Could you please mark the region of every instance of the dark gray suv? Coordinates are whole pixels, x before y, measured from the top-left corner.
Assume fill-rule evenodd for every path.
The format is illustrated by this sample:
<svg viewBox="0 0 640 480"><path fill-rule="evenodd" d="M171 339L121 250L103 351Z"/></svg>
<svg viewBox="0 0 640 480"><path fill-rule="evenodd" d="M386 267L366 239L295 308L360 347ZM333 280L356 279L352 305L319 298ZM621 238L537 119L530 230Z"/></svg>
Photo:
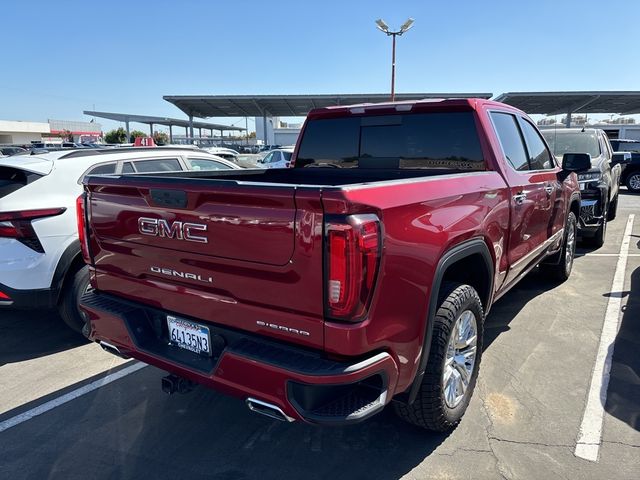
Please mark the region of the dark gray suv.
<svg viewBox="0 0 640 480"><path fill-rule="evenodd" d="M565 153L585 153L591 156L592 168L588 171L577 174L582 196L579 224L579 235L595 247L601 247L605 241L607 222L615 218L617 211L619 186L622 168L614 154L613 149L607 136L603 130L590 128L563 128L559 129L547 129L542 132L552 151L560 161Z"/></svg>

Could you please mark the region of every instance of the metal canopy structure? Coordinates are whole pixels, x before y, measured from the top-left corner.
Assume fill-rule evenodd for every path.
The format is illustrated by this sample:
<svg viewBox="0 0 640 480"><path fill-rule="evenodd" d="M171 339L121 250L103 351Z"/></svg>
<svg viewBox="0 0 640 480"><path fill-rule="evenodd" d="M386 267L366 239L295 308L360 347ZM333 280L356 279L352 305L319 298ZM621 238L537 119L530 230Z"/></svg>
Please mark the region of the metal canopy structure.
<svg viewBox="0 0 640 480"><path fill-rule="evenodd" d="M129 122L145 124L149 125L151 134L153 134L153 125L163 125L169 127L170 137L170 141L173 142L173 134L172 127L175 126L191 130L190 134L193 138L193 128L197 128L201 130L206 129L211 131L216 130L221 132L221 134L225 131L244 131L246 128L225 125L212 123L195 121L191 118L188 120L165 117L160 117L122 113L91 111L82 111L86 115L123 122L126 124L127 137L130 133Z"/></svg>
<svg viewBox="0 0 640 480"><path fill-rule="evenodd" d="M522 110L529 114L544 114L548 115L582 113L612 113L624 115L640 113L640 91L574 91L572 92L515 92L505 93L495 98L496 101L506 103Z"/></svg>
<svg viewBox="0 0 640 480"><path fill-rule="evenodd" d="M211 117L254 117L277 116L306 116L311 109L323 107L367 103L376 103L389 101L389 94L330 94L308 95L188 95L178 96L170 95L162 97L167 101L173 104L191 118L196 117L204 118ZM492 93L399 93L395 95L395 101L412 100L418 100L428 98L490 98Z"/></svg>

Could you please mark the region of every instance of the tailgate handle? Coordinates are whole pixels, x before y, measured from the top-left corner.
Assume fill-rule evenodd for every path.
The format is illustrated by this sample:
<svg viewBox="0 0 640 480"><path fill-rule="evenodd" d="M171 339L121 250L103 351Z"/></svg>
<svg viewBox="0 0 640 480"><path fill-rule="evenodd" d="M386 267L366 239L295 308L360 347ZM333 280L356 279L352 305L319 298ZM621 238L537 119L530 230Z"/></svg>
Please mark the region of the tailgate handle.
<svg viewBox="0 0 640 480"><path fill-rule="evenodd" d="M153 204L157 206L181 208L187 208L187 194L185 191L160 189L150 189L150 195Z"/></svg>

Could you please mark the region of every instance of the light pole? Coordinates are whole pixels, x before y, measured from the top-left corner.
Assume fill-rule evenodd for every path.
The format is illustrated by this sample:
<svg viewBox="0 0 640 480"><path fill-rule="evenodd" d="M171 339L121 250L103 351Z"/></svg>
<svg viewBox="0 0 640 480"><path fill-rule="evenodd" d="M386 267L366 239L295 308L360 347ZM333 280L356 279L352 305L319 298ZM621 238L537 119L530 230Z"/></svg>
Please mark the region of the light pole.
<svg viewBox="0 0 640 480"><path fill-rule="evenodd" d="M388 25L381 19L378 19L374 22L377 24L377 28L388 36L392 36L392 63L391 86L391 101L395 101L395 56L396 40L396 36L401 36L413 26L414 20L413 18L408 18L398 31L391 31Z"/></svg>

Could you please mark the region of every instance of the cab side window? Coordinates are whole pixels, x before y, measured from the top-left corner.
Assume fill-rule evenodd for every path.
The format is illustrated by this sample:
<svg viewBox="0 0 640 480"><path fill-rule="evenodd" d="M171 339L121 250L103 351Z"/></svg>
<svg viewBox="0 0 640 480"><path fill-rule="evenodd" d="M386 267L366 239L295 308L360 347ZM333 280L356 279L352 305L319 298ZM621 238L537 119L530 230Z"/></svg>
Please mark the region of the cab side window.
<svg viewBox="0 0 640 480"><path fill-rule="evenodd" d="M535 127L525 119L520 118L520 122L525 139L528 151L529 162L531 170L553 169L555 167L555 163L551 154L543 140Z"/></svg>
<svg viewBox="0 0 640 480"><path fill-rule="evenodd" d="M529 165L527 155L519 128L515 117L511 114L499 112L491 112L490 116L493 123L499 140L507 160L516 171L524 171L529 169Z"/></svg>

